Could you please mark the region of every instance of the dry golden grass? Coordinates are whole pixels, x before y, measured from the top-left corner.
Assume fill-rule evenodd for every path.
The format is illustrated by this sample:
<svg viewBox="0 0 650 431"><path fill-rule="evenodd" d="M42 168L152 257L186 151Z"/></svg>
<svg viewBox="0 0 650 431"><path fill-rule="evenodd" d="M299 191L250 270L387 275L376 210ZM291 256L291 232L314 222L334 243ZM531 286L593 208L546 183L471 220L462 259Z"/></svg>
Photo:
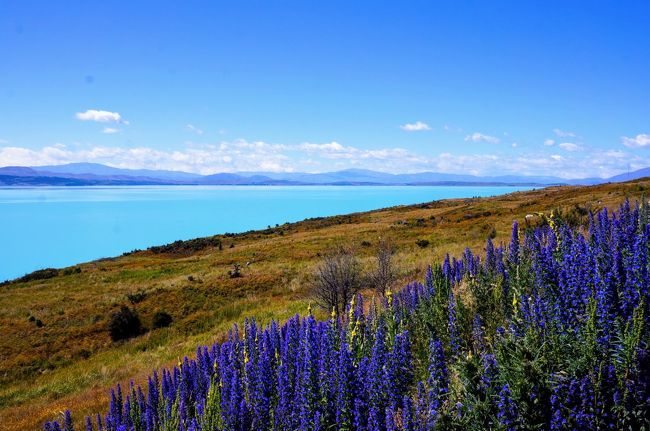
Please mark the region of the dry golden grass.
<svg viewBox="0 0 650 431"><path fill-rule="evenodd" d="M305 221L230 237L221 237L223 250L213 247L191 254L155 254L149 251L78 265L82 272L29 283L11 283L0 288L0 422L5 430L40 429L42 422L55 418L64 408L71 408L78 417L107 409L107 390L119 382L125 385L131 380L141 384L152 370L171 365L185 355L191 355L198 345L214 343L234 324L249 316L265 322L271 319L283 320L293 314L305 311L308 303L307 290L310 274L321 255L340 243L355 246L366 266L372 265L372 255L379 236L388 237L397 247L396 262L400 271L401 283L422 278L427 265L441 260L446 252L458 256L467 245L480 253L488 236L495 229L497 242L509 240L511 222L518 220L524 227L526 214L549 211L558 208L568 212L576 205L595 210L618 205L626 196L637 200L650 185L650 180L588 187L554 187L490 198L457 199ZM135 339L120 343L111 342L106 329L108 316L122 304L128 304L127 294L144 291L145 299L134 305L146 327L150 327L153 313L164 309L174 317L171 328L155 330ZM235 262L243 265L243 278L231 279L227 274ZM427 239L430 244L426 249L416 246L417 239ZM28 317L33 316L45 324L40 329ZM370 242L370 247L361 246L363 241Z"/></svg>

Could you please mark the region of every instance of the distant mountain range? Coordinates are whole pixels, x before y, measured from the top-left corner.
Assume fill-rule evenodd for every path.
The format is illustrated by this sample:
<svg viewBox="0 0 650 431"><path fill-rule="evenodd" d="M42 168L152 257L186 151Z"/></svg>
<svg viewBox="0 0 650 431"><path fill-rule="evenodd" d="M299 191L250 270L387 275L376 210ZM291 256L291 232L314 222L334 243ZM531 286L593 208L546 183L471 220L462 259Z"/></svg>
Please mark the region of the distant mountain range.
<svg viewBox="0 0 650 431"><path fill-rule="evenodd" d="M650 176L650 167L608 178L593 178L570 180L549 176L519 176L515 175L493 176L481 176L427 172L411 174L392 174L360 169L352 169L323 173L287 173L253 172L223 173L203 175L177 171L119 169L100 164L88 163L74 163L65 165L30 167L10 166L0 168L0 186L80 186L103 185L480 185L489 186L502 185L541 186L566 184L579 185L586 185L610 182L620 182Z"/></svg>

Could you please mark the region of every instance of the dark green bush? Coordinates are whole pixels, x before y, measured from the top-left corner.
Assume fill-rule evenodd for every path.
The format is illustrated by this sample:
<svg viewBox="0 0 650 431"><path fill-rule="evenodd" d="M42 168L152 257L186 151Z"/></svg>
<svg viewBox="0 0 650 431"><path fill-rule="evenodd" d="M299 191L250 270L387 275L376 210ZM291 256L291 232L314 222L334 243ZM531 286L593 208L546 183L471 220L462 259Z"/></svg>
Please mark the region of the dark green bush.
<svg viewBox="0 0 650 431"><path fill-rule="evenodd" d="M419 239L416 241L416 245L421 248L425 248L429 246L430 242L428 240L424 239Z"/></svg>
<svg viewBox="0 0 650 431"><path fill-rule="evenodd" d="M130 293L126 295L130 303L135 305L136 304L141 302L145 299L147 295L146 292L142 291L137 291L139 292Z"/></svg>
<svg viewBox="0 0 650 431"><path fill-rule="evenodd" d="M228 271L228 276L229 274L230 278L238 278L243 276L241 272L241 265L239 264L234 264L232 270Z"/></svg>
<svg viewBox="0 0 650 431"><path fill-rule="evenodd" d="M81 268L79 267L73 267L71 268L67 268L63 270L63 275L67 276L69 275L81 273Z"/></svg>
<svg viewBox="0 0 650 431"><path fill-rule="evenodd" d="M179 240L165 245L150 247L148 250L156 254L165 253L190 253L200 251L210 247L217 247L221 250L221 239L214 237L210 237L206 238L197 238L183 241Z"/></svg>
<svg viewBox="0 0 650 431"><path fill-rule="evenodd" d="M163 328L170 326L173 320L171 315L164 311L157 311L153 317L152 326L154 329Z"/></svg>
<svg viewBox="0 0 650 431"><path fill-rule="evenodd" d="M17 281L22 282L28 282L38 280L43 280L55 277L59 274L59 270L52 268L47 268L38 270L20 277Z"/></svg>
<svg viewBox="0 0 650 431"><path fill-rule="evenodd" d="M112 340L115 341L132 338L140 335L143 331L142 325L138 313L126 306L121 306L120 310L114 313L111 317L108 328Z"/></svg>

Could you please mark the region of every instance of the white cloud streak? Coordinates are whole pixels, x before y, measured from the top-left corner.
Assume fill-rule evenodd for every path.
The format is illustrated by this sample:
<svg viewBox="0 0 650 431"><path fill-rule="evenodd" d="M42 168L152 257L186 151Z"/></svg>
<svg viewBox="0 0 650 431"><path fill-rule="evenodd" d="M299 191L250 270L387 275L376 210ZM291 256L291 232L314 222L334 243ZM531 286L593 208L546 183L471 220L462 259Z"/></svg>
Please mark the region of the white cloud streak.
<svg viewBox="0 0 650 431"><path fill-rule="evenodd" d="M418 121L414 123L408 123L400 126L401 129L405 131L411 132L416 131L426 131L431 130L430 126L424 122Z"/></svg>
<svg viewBox="0 0 650 431"><path fill-rule="evenodd" d="M493 144L497 144L501 141L498 138L488 135L477 132L474 132L474 133L465 137L465 141L478 142L485 142Z"/></svg>
<svg viewBox="0 0 650 431"><path fill-rule="evenodd" d="M568 131L564 131L558 128L554 128L553 131L557 137L563 137L561 138L568 137L574 137L577 135L573 132Z"/></svg>
<svg viewBox="0 0 650 431"><path fill-rule="evenodd" d="M105 127L102 131L103 134L115 134L120 132L120 129L108 127Z"/></svg>
<svg viewBox="0 0 650 431"><path fill-rule="evenodd" d="M547 139L544 141L544 145L547 146L551 146L555 145L555 141L552 139Z"/></svg>
<svg viewBox="0 0 650 431"><path fill-rule="evenodd" d="M559 144L559 147L567 151L571 152L575 152L580 150L581 148L580 146L574 143L567 142Z"/></svg>
<svg viewBox="0 0 650 431"><path fill-rule="evenodd" d="M622 144L627 147L632 148L639 148L650 147L650 134L639 134L634 137L621 137Z"/></svg>
<svg viewBox="0 0 650 431"><path fill-rule="evenodd" d="M204 132L203 130L191 124L187 124L186 127L187 130L194 133L198 135L202 135Z"/></svg>

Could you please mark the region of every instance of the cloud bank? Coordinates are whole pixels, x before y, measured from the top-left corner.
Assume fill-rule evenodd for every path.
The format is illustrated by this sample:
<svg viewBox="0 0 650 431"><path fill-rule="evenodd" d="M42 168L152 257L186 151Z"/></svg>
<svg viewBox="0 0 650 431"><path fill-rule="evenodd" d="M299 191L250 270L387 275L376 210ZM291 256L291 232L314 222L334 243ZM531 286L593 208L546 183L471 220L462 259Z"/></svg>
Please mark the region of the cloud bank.
<svg viewBox="0 0 650 431"><path fill-rule="evenodd" d="M103 146L69 146L58 144L35 149L16 146L0 146L0 165L42 166L81 162L100 163L120 168L176 170L204 174L223 172L322 172L352 168L361 168L394 173L410 173L428 171L491 176L511 174L524 175L552 175L565 178L606 177L625 172L629 169L633 170L650 166L650 155L644 156L622 150L610 150L583 148L579 151L571 151L567 145L563 154L550 153L543 150L533 151L519 150L516 154L491 152L461 155L448 152L433 154L418 153L402 148L381 148L367 149L344 145L335 141L323 143L276 144L259 141L236 140L213 143L186 142L182 149L162 150L149 147Z"/></svg>

